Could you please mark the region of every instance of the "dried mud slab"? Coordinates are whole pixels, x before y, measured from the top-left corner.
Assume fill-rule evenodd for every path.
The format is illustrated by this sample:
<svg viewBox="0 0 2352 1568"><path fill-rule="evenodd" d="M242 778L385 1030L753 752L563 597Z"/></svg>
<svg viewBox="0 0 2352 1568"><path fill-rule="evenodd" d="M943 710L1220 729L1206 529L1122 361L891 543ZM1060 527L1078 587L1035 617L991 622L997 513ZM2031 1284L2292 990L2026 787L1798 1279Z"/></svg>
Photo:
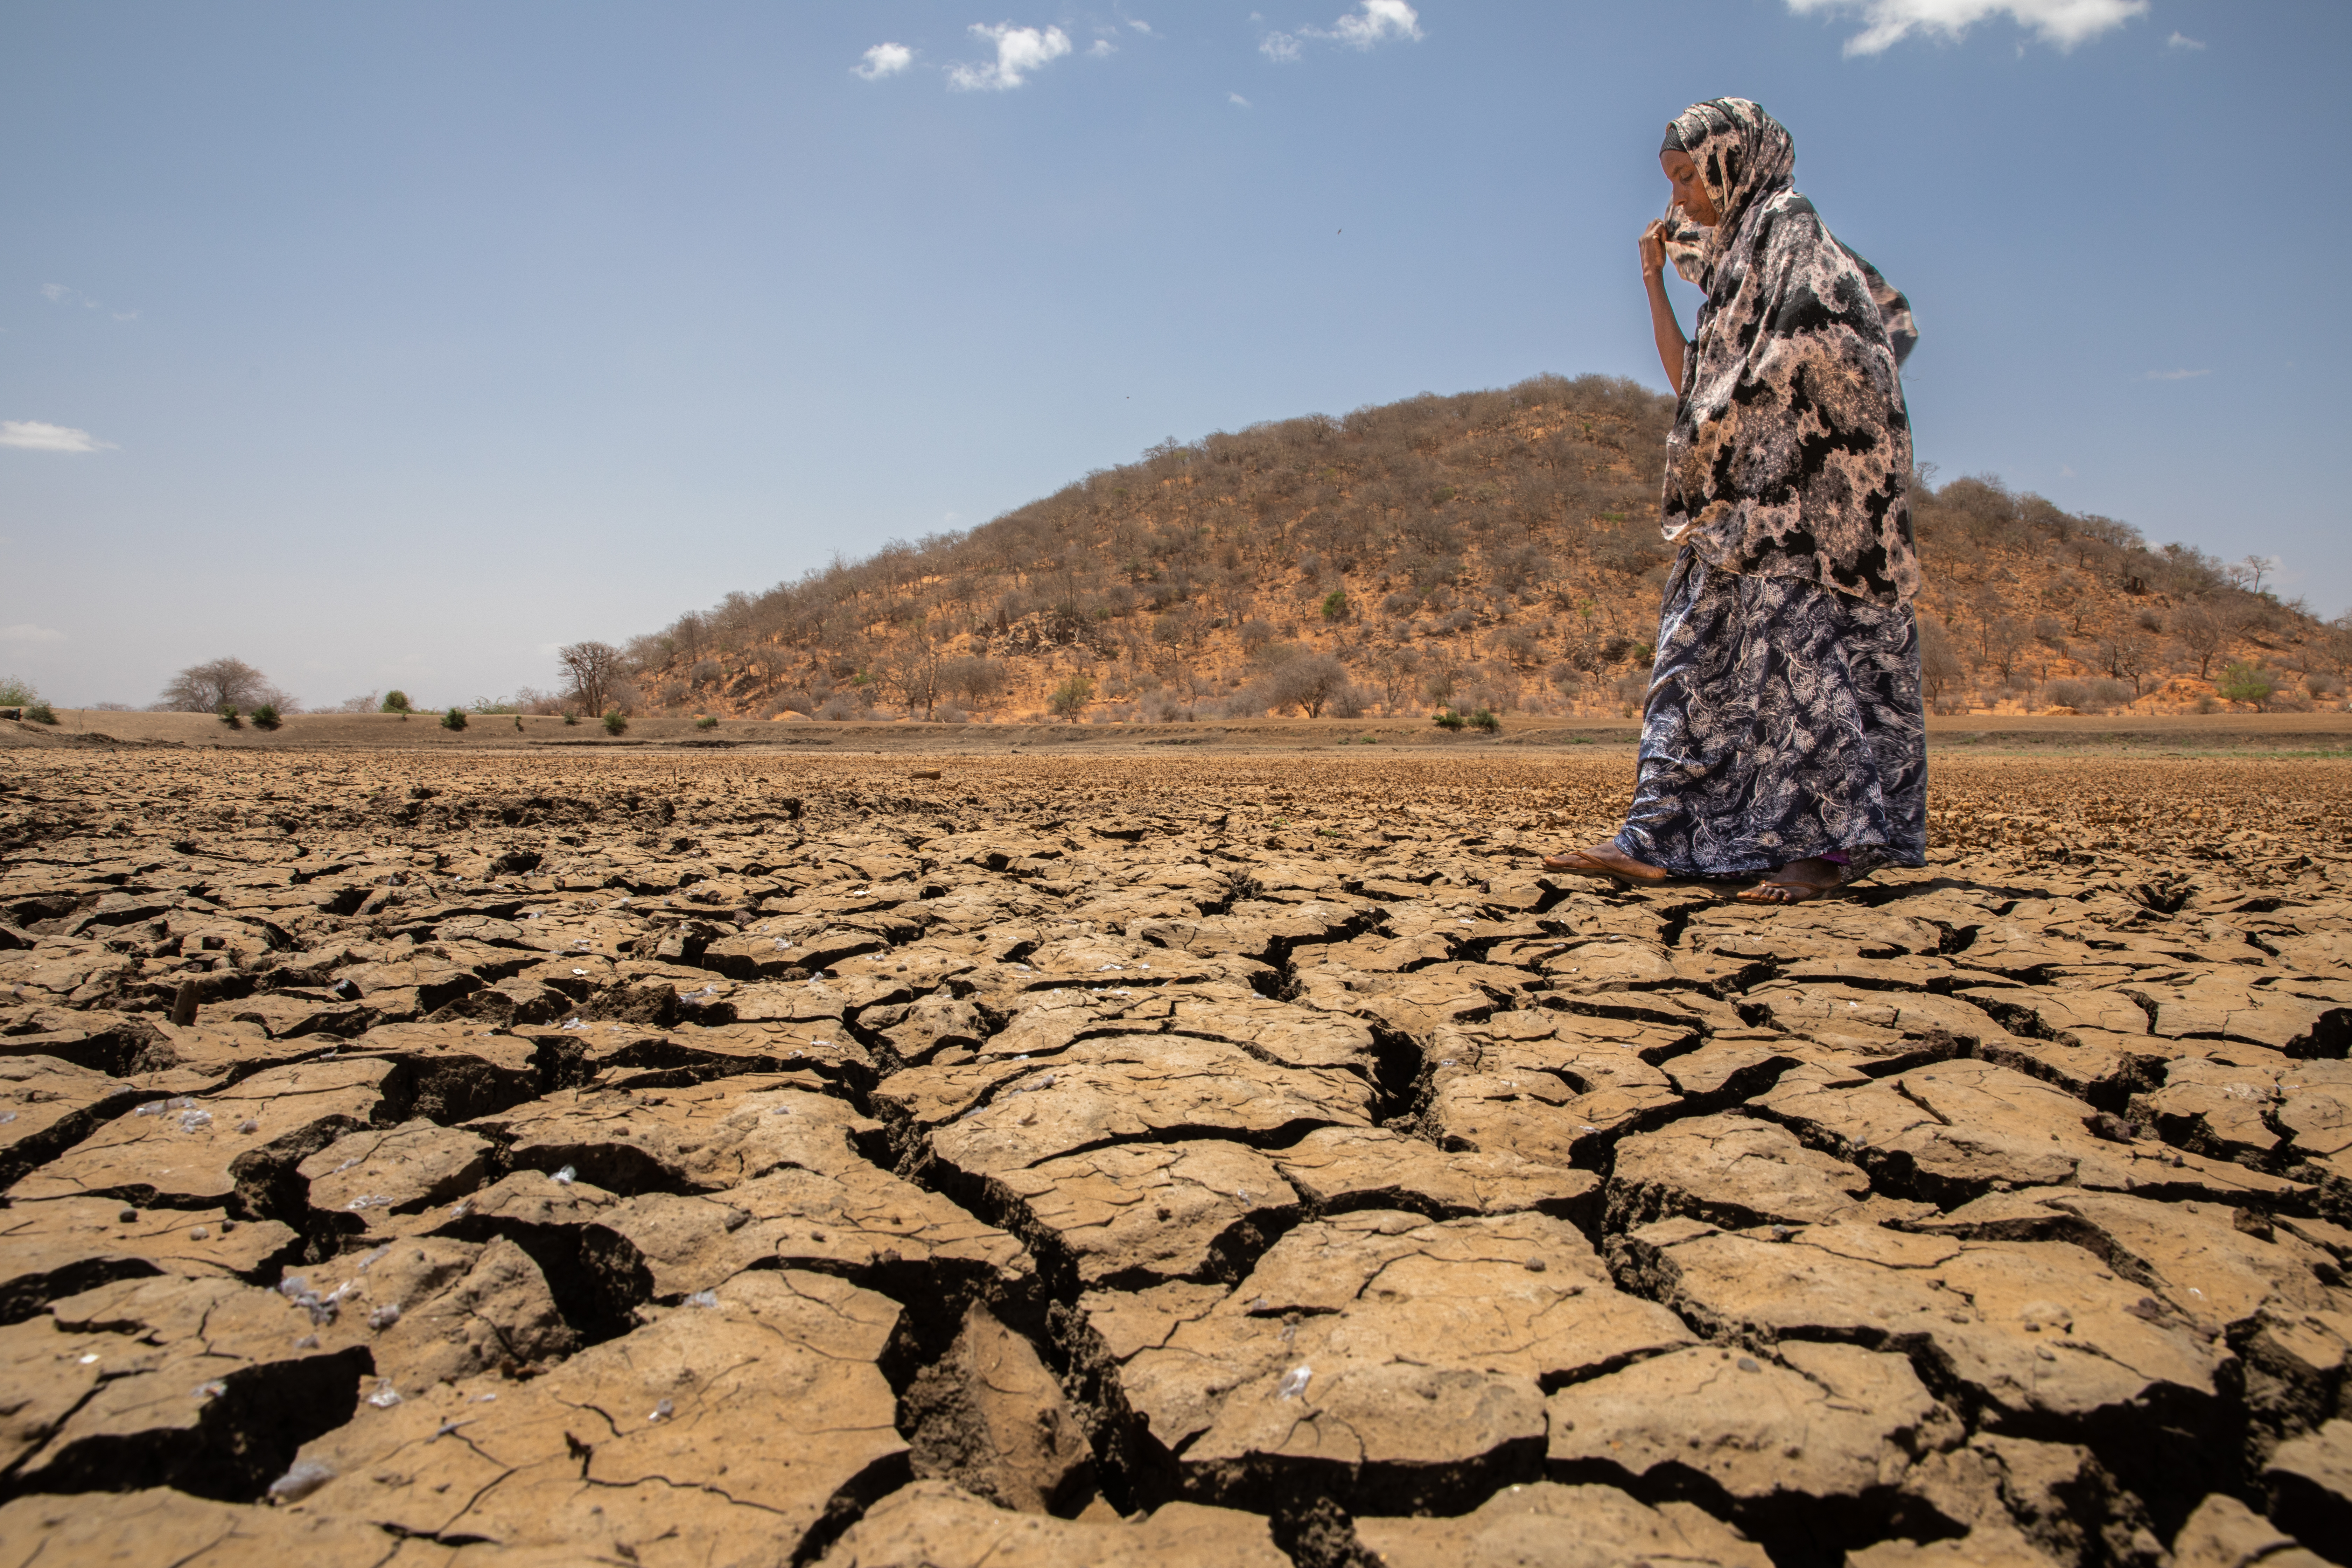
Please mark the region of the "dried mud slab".
<svg viewBox="0 0 2352 1568"><path fill-rule="evenodd" d="M1633 889L1543 876L1539 854L1606 828L1628 783L1617 766L1486 751L1358 760L755 757L734 753L254 753L231 773L195 752L16 756L0 816L0 1560L705 1563L1825 1563L2286 1564L2341 1554L2352 1384L2352 773L2336 763L1950 759L1939 766L1931 864L1787 909L1738 905L1710 885Z"/></svg>

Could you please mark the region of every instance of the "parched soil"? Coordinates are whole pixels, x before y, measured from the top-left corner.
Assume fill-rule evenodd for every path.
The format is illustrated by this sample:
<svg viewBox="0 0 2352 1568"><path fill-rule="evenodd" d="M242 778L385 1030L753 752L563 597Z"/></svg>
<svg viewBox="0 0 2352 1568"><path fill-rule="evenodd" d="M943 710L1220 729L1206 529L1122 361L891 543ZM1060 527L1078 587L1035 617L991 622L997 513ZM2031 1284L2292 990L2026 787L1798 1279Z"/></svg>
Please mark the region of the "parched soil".
<svg viewBox="0 0 2352 1568"><path fill-rule="evenodd" d="M1932 862L1794 909L1743 906L1704 882L1634 890L1542 874L1540 853L1606 831L1625 802L1623 758L1436 752L1163 757L37 750L8 755L0 795L0 1563L159 1563L1016 1565L2179 1564L2346 1563L2352 1515L2352 767L2328 761L1938 756Z"/></svg>

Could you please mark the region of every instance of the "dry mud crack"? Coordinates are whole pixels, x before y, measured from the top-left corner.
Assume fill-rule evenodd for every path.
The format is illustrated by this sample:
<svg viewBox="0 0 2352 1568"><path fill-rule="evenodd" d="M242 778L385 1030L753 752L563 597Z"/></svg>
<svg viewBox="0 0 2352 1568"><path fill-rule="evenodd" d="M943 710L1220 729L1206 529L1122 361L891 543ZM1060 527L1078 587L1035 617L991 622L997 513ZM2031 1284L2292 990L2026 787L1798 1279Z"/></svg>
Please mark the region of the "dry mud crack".
<svg viewBox="0 0 2352 1568"><path fill-rule="evenodd" d="M0 820L0 1562L398 1563L1258 1564L2290 1564L2352 1559L2352 771L2326 762L1957 761L1939 763L1934 862L1796 909L1748 908L1706 884L1626 890L1541 875L1542 849L1602 829L1621 806L1622 763L1495 760L772 759L75 752L11 756Z"/></svg>

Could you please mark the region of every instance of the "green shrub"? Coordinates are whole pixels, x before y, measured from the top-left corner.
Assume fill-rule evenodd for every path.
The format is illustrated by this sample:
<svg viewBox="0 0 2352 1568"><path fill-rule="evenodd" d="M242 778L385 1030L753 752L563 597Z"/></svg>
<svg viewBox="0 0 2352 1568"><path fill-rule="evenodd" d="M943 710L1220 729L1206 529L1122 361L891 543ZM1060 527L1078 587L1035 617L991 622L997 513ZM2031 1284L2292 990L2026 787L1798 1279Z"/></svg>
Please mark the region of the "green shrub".
<svg viewBox="0 0 2352 1568"><path fill-rule="evenodd" d="M566 710L562 715L563 724L567 726L576 726L579 721L579 716L575 711Z"/></svg>
<svg viewBox="0 0 2352 1568"><path fill-rule="evenodd" d="M2223 675L2216 683L2216 694L2224 700L2232 702L2246 702L2260 710L2274 696L2279 685L2273 676L2252 663L2239 662L2228 666Z"/></svg>
<svg viewBox="0 0 2352 1568"><path fill-rule="evenodd" d="M716 728L720 721L717 717L706 715L698 719L696 727L699 730L707 731Z"/></svg>
<svg viewBox="0 0 2352 1568"><path fill-rule="evenodd" d="M30 683L14 676L0 677L0 706L23 707L39 702L40 699L37 690Z"/></svg>
<svg viewBox="0 0 2352 1568"><path fill-rule="evenodd" d="M1048 695L1048 708L1057 717L1073 718L1093 699L1095 683L1091 677L1083 673L1074 673Z"/></svg>
<svg viewBox="0 0 2352 1568"><path fill-rule="evenodd" d="M1323 618L1330 623L1343 620L1348 611L1348 599L1344 589L1335 589L1321 601L1320 608Z"/></svg>
<svg viewBox="0 0 2352 1568"><path fill-rule="evenodd" d="M266 702L252 710L251 719L257 728L269 731L275 731L281 726L282 719L273 704Z"/></svg>
<svg viewBox="0 0 2352 1568"><path fill-rule="evenodd" d="M627 719L617 709L607 711L603 717L602 724L608 734L617 736L625 732L627 727Z"/></svg>
<svg viewBox="0 0 2352 1568"><path fill-rule="evenodd" d="M1464 728L1466 721L1465 717L1449 706L1439 710L1434 716L1434 723L1439 727L1451 731L1459 731Z"/></svg>
<svg viewBox="0 0 2352 1568"><path fill-rule="evenodd" d="M1500 720L1490 710L1481 707L1469 715L1467 721L1471 727L1490 734L1499 732Z"/></svg>
<svg viewBox="0 0 2352 1568"><path fill-rule="evenodd" d="M383 712L406 714L412 710L410 700L404 691L394 689L386 693L380 709Z"/></svg>
<svg viewBox="0 0 2352 1568"><path fill-rule="evenodd" d="M452 731L462 731L467 728L468 721L466 710L453 705L445 713L440 721L441 728Z"/></svg>
<svg viewBox="0 0 2352 1568"><path fill-rule="evenodd" d="M48 725L56 725L58 721L49 703L37 699L24 709L24 718L29 721Z"/></svg>
<svg viewBox="0 0 2352 1568"><path fill-rule="evenodd" d="M233 703L224 702L218 710L218 715L223 723L233 730L239 730L244 727L236 708Z"/></svg>

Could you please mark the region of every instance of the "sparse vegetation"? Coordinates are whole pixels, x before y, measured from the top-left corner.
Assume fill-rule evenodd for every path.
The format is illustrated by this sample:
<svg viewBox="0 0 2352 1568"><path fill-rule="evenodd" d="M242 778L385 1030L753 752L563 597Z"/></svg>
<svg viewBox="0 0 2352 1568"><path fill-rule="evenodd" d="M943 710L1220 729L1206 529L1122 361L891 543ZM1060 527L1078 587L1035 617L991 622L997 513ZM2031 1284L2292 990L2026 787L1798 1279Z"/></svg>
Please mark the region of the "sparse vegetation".
<svg viewBox="0 0 2352 1568"><path fill-rule="evenodd" d="M1468 717L1467 722L1471 727L1489 734L1498 732L1501 727L1498 716L1482 707L1474 710Z"/></svg>
<svg viewBox="0 0 2352 1568"><path fill-rule="evenodd" d="M233 730L241 730L244 726L237 708L233 702L223 702L217 710L219 719L226 726Z"/></svg>
<svg viewBox="0 0 2352 1568"><path fill-rule="evenodd" d="M41 697L34 686L16 676L0 676L0 707L25 707L39 701Z"/></svg>
<svg viewBox="0 0 2352 1568"><path fill-rule="evenodd" d="M972 530L899 542L755 594L737 594L626 645L572 644L563 655L568 702L749 717L788 711L850 719L877 709L1035 711L1081 673L1097 684L1082 715L1097 722L1195 711L1416 714L1429 708L1633 716L1642 702L1671 548L1656 533L1656 500L1670 402L1626 381L1544 376L1502 390L1436 396L1167 442ZM2276 579L2182 545L2151 545L2132 527L1974 477L1938 485L1923 470L1912 496L1927 584L1921 600L1923 679L1940 709L2031 708L2052 679L2120 682L2132 702L2178 710L2210 691L2209 675L2235 659L2266 664L2299 694L2314 674L2352 679L2352 622L2320 623L2263 585ZM1335 660L1344 679L1317 705L1283 697L1274 679L1287 662Z"/></svg>
<svg viewBox="0 0 2352 1568"><path fill-rule="evenodd" d="M603 727L608 734L615 736L623 734L628 727L627 719L616 709L608 710L604 715L602 721Z"/></svg>
<svg viewBox="0 0 2352 1568"><path fill-rule="evenodd" d="M2216 695L2224 700L2233 703L2244 702L2262 711L2278 692L2279 683L2271 674L2252 662L2234 662L2228 666L2216 686Z"/></svg>
<svg viewBox="0 0 2352 1568"><path fill-rule="evenodd" d="M1450 707L1440 709L1434 716L1435 726L1450 731L1457 731L1463 729L1467 721L1465 716Z"/></svg>
<svg viewBox="0 0 2352 1568"><path fill-rule="evenodd" d="M716 728L720 721L716 716L705 715L697 720L696 728L701 731L709 731Z"/></svg>
<svg viewBox="0 0 2352 1568"><path fill-rule="evenodd" d="M165 688L151 711L219 712L225 706L245 711L265 704L284 714L300 711L299 701L272 684L259 669L237 658L224 658L183 668Z"/></svg>
<svg viewBox="0 0 2352 1568"><path fill-rule="evenodd" d="M278 710L271 703L265 702L254 708L250 715L251 720L256 728L268 731L274 731L280 728L282 721Z"/></svg>
<svg viewBox="0 0 2352 1568"><path fill-rule="evenodd" d="M467 712L461 708L452 706L445 712L440 721L441 727L453 731L463 731L467 727L468 720Z"/></svg>
<svg viewBox="0 0 2352 1568"><path fill-rule="evenodd" d="M1048 708L1057 717L1073 720L1093 699L1096 688L1094 679L1082 672L1072 674L1048 695Z"/></svg>
<svg viewBox="0 0 2352 1568"><path fill-rule="evenodd" d="M383 700L381 711L406 715L412 710L410 700L404 691L396 689L387 692Z"/></svg>
<svg viewBox="0 0 2352 1568"><path fill-rule="evenodd" d="M24 717L26 721L54 726L58 722L51 706L47 701L37 699L24 708Z"/></svg>
<svg viewBox="0 0 2352 1568"><path fill-rule="evenodd" d="M566 710L562 716L562 721L566 727L576 726L579 721L579 716L576 711Z"/></svg>

